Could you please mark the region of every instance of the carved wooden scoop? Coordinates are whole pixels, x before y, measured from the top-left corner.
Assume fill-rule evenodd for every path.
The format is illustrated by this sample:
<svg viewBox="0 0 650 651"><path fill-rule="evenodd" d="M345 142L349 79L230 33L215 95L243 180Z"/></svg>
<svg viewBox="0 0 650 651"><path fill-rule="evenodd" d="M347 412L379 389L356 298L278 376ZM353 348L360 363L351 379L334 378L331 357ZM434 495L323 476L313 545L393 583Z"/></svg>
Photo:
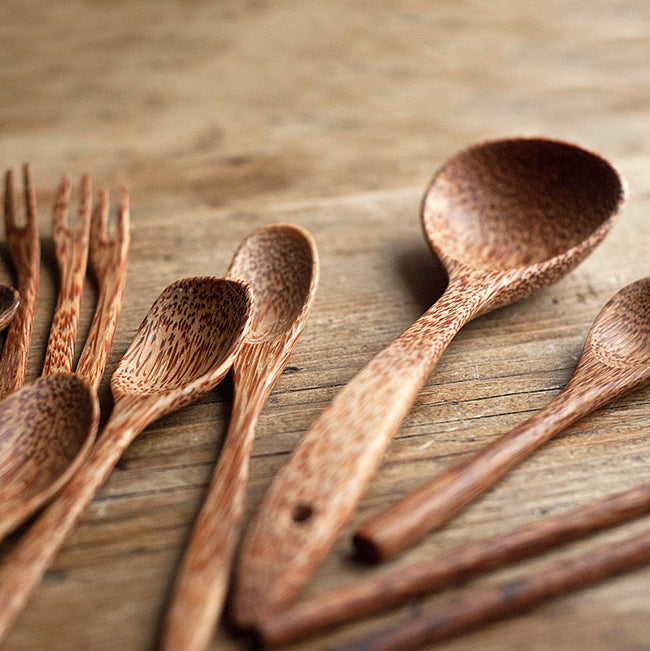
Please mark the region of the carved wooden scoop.
<svg viewBox="0 0 650 651"><path fill-rule="evenodd" d="M163 291L143 321L134 340L114 372L111 387L115 403L112 413L89 456L51 504L44 510L7 556L0 570L0 640L2 638L75 524L129 444L153 420L196 399L214 387L227 373L240 346L249 324L252 306L250 287L241 282L211 278L192 278L176 282Z"/></svg>
<svg viewBox="0 0 650 651"><path fill-rule="evenodd" d="M272 225L257 230L246 239L235 254L227 275L231 278L243 280L251 286L255 300L252 322L244 343L233 364L234 402L230 424L217 466L197 520L184 558L165 625L161 648L198 651L207 647L216 627L225 600L235 548L239 538L241 519L244 511L249 459L259 415L270 392L283 370L307 320L317 287L319 267L316 246L310 234L299 227L288 225Z"/></svg>
<svg viewBox="0 0 650 651"><path fill-rule="evenodd" d="M442 352L460 328L471 318L524 297L561 278L581 261L600 243L612 226L625 198L622 179L607 161L574 145L542 139L514 139L486 143L466 150L449 161L436 176L423 201L422 218L427 237L449 274L449 285L440 300L351 380L306 434L269 489L247 536L239 565L233 603L235 618L240 625L252 625L260 611L279 608L294 596L330 548L372 476L394 434Z"/></svg>
<svg viewBox="0 0 650 651"><path fill-rule="evenodd" d="M644 278L623 288L600 311L589 332L580 361L570 381L555 399L530 418L467 460L460 462L368 522L356 534L355 543L360 554L371 560L386 560L418 541L429 531L442 525L465 506L495 483L529 454L555 435L583 416L630 391L650 378L650 278Z"/></svg>

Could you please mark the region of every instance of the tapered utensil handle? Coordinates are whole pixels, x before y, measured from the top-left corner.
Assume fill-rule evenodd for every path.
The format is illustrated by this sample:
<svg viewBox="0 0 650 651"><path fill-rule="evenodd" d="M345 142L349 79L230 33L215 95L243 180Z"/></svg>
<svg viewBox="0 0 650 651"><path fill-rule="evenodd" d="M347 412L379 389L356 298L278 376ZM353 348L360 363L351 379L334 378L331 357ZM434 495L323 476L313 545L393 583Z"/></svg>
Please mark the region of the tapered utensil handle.
<svg viewBox="0 0 650 651"><path fill-rule="evenodd" d="M424 644L439 641L460 635L486 623L497 621L521 612L554 597L574 591L620 573L642 566L650 561L650 530L633 537L602 546L583 555L563 560L536 571L497 585L493 588L469 591L444 607L428 610L417 616L375 633L363 639L339 647L337 651L395 651L400 649L409 650L419 648Z"/></svg>
<svg viewBox="0 0 650 651"><path fill-rule="evenodd" d="M443 298L359 372L338 395L300 442L289 460L279 473L268 492L245 540L235 584L233 616L241 626L250 625L256 617L256 612L277 607L293 596L326 554L358 501L397 429L431 370L454 335L483 306L490 288L478 283L472 287L466 282L451 282Z"/></svg>
<svg viewBox="0 0 650 651"><path fill-rule="evenodd" d="M650 482L632 489L611 495L592 503L555 515L539 519L507 532L476 540L426 560L386 570L371 577L295 604L279 612L271 613L259 622L257 631L264 643L270 646L283 644L312 635L325 628L394 608L419 595L434 593L471 577L585 537L596 531L608 528L650 512Z"/></svg>

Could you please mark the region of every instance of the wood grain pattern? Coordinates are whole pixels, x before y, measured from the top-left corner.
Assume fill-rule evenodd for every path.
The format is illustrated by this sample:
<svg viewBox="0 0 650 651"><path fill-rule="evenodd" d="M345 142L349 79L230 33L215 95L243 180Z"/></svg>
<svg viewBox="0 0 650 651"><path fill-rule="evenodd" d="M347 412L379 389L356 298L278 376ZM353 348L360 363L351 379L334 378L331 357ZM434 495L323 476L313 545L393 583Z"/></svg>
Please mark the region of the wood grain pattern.
<svg viewBox="0 0 650 651"><path fill-rule="evenodd" d="M646 1L562 0L535 4L514 0L342 2L155 2L70 0L65 4L0 1L0 154L2 170L32 161L43 256L26 382L40 375L56 298L56 265L52 248L50 211L62 173L90 173L96 188L127 185L131 200L131 244L123 306L99 391L102 415L111 412L110 378L152 302L164 287L181 277L225 274L237 245L254 229L276 223L299 224L315 236L321 264L319 287L309 321L260 416L253 445L243 527L248 528L271 481L302 436L345 384L440 296L448 279L423 238L418 207L432 174L452 155L474 142L512 136L545 136L578 143L611 159L629 182L628 198L621 219L597 250L561 281L530 298L473 320L458 333L426 381L347 525L299 597L308 599L383 572L355 561L350 537L367 519L539 411L569 381L596 313L618 289L650 272L650 104L650 7ZM179 564L228 429L233 394L228 380L196 402L151 424L128 448L69 536L3 642L3 650L150 651L157 639ZM648 481L650 390L646 386L575 423L527 459L454 520L390 563L395 569ZM650 617L650 567L645 567L436 647L445 651L572 651L576 649L634 651L647 646ZM292 651L319 651L381 628L413 609L412 604L400 612L374 616L291 646ZM211 651L244 651L252 641L221 623L211 643ZM98 289L88 278L81 303L78 353L92 321ZM0 243L0 282L17 286L3 234ZM648 527L647 519L598 536L606 542ZM476 588L509 578L513 570L497 570L492 578L475 577ZM587 552L601 543L595 538L577 542L575 552ZM424 605L453 597L451 593L419 599ZM18 538L0 544L0 563ZM532 558L521 562L521 572L539 566ZM548 553L549 562L565 554L559 550Z"/></svg>
<svg viewBox="0 0 650 651"><path fill-rule="evenodd" d="M601 529L608 528L648 513L650 509L650 484L645 484L563 513L537 520L511 531L470 542L444 554L393 570L387 570L375 576L295 604L279 612L267 614L260 622L256 630L266 646L276 646L313 636L324 629L396 607L419 595L440 591L452 585L463 582L476 575L588 536Z"/></svg>
<svg viewBox="0 0 650 651"><path fill-rule="evenodd" d="M272 484L245 539L235 581L232 613L240 626L252 625L260 612L280 609L295 595L327 553L365 489L400 424L445 348L463 325L476 316L525 297L560 278L580 263L602 240L616 220L624 198L623 180L605 160L573 145L542 139L512 139L476 145L452 158L436 175L424 198L422 219L429 242L448 272L449 284L440 300L365 367L344 388L306 434Z"/></svg>
<svg viewBox="0 0 650 651"><path fill-rule="evenodd" d="M36 197L33 185L31 168L26 164L23 168L24 199L25 209L25 225L20 227L18 214L19 210L15 194L13 170L6 171L4 197L4 212L7 244L17 275L17 285L20 297L20 301L8 330L0 359L0 400L24 385L28 353L30 347L39 280L40 247L36 206Z"/></svg>
<svg viewBox="0 0 650 651"><path fill-rule="evenodd" d="M433 529L441 526L500 479L528 455L578 419L633 390L650 378L650 279L644 278L621 289L602 309L589 332L578 366L566 387L542 410L468 459L455 465L363 525L354 536L357 553L374 562L387 560L414 544Z"/></svg>
<svg viewBox="0 0 650 651"><path fill-rule="evenodd" d="M319 272L317 248L308 231L292 225L270 225L251 234L238 249L229 268L227 277L248 283L255 299L252 321L244 342L233 364L234 400L230 424L220 456L185 553L163 630L161 649L203 650L208 646L218 623L225 600L235 551L240 535L249 471L249 461L259 414L275 383L281 374L305 325L315 296Z"/></svg>
<svg viewBox="0 0 650 651"><path fill-rule="evenodd" d="M3 329L7 327L11 321L20 301L20 296L17 290L12 287L5 285L0 285L0 329Z"/></svg>
<svg viewBox="0 0 650 651"><path fill-rule="evenodd" d="M75 227L68 227L68 216L71 187L69 178L63 178L54 209L53 222L53 236L56 258L59 271L59 291L43 367L43 376L55 373L68 373L72 371L80 308L87 266L91 209L91 193L90 176L84 175L81 180L79 194L79 209Z"/></svg>
<svg viewBox="0 0 650 651"><path fill-rule="evenodd" d="M250 289L242 283L210 278L194 278L179 281L166 288L151 308L111 380L115 406L89 457L11 551L0 570L0 640L6 632L70 531L132 440L153 420L196 399L217 384L228 372L248 327L252 305Z"/></svg>

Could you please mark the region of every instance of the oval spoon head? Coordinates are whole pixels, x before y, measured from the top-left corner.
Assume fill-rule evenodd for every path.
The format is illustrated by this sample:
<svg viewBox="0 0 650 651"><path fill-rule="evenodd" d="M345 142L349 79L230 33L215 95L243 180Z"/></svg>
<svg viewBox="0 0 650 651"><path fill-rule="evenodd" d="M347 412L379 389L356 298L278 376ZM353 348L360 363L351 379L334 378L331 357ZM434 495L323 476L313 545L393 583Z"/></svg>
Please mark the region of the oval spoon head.
<svg viewBox="0 0 650 651"><path fill-rule="evenodd" d="M112 377L111 387L115 400L128 396L165 396L169 399L161 407L166 411L188 403L218 383L228 371L249 325L252 308L252 293L244 282L208 277L181 279L167 287L152 306L140 327L131 345L118 365Z"/></svg>
<svg viewBox="0 0 650 651"><path fill-rule="evenodd" d="M251 325L246 337L247 343L259 343L287 333L298 324L302 328L315 294L319 270L317 249L312 236L304 229L296 226L279 224L260 228L247 237L236 252L227 273L229 278L242 280L249 284L253 293L255 304Z"/></svg>
<svg viewBox="0 0 650 651"><path fill-rule="evenodd" d="M9 532L52 497L68 480L86 456L95 439L99 420L99 406L96 394L89 386L75 376L67 374L54 374L40 378L25 386L0 403L0 537Z"/></svg>
<svg viewBox="0 0 650 651"><path fill-rule="evenodd" d="M446 163L436 175L425 196L422 209L423 226L429 242L451 276L458 270L472 270L504 276L502 286L479 313L483 313L525 297L562 277L586 257L602 240L614 224L624 202L625 192L622 178L609 162L597 155L571 144L540 138L532 139L519 138L489 142L469 148Z"/></svg>
<svg viewBox="0 0 650 651"><path fill-rule="evenodd" d="M10 323L19 304L20 299L18 291L12 287L5 285L0 285L0 330L5 329Z"/></svg>

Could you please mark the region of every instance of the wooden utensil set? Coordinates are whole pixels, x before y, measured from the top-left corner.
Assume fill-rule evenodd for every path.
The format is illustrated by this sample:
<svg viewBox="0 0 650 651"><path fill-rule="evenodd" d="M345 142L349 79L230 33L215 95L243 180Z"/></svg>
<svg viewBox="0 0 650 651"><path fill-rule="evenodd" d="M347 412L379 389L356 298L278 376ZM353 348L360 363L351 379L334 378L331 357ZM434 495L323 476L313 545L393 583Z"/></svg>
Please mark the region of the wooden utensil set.
<svg viewBox="0 0 650 651"><path fill-rule="evenodd" d="M439 170L425 196L422 217L426 236L450 276L449 288L438 302L354 377L308 431L274 480L245 536L233 569L246 488L248 462L257 418L307 320L318 282L318 255L311 235L297 226L273 225L253 231L236 253L226 278L187 278L168 287L154 304L110 381L116 405L102 435L96 438L99 415L97 393L122 304L129 244L129 204L126 189L120 190L115 237L108 238L109 193L100 192L93 208L89 176L81 179L77 224L67 226L71 181L63 179L54 209L53 236L61 281L41 379L23 388L37 293L40 255L34 187L29 167L23 168L26 224L18 227L13 173L7 172L4 203L8 250L16 268L18 289L0 288L0 327L8 325L0 370L0 536L40 509L0 565L0 641L51 563L61 545L130 442L149 422L210 390L233 367L235 379L235 409L226 442L181 567L160 640L161 649L202 650L209 645L231 583L231 620L240 627L255 630L262 645L283 645L434 592L650 512L650 483L478 541L410 566L371 572L369 578L305 601L295 597L339 535L421 387L454 334L471 318L529 295L567 274L601 242L617 219L624 202L624 180L606 160L577 146L553 140L516 138L479 144L455 156ZM375 562L390 559L457 514L547 440L579 418L650 380L650 277L625 286L602 309L591 328L573 378L555 400L524 423L364 524L353 537L359 557ZM353 649L409 649L453 636L650 561L650 530L485 590L467 590L447 606L411 614L392 626L340 648ZM74 376L72 370L80 304L88 258L99 289L96 312Z"/></svg>

